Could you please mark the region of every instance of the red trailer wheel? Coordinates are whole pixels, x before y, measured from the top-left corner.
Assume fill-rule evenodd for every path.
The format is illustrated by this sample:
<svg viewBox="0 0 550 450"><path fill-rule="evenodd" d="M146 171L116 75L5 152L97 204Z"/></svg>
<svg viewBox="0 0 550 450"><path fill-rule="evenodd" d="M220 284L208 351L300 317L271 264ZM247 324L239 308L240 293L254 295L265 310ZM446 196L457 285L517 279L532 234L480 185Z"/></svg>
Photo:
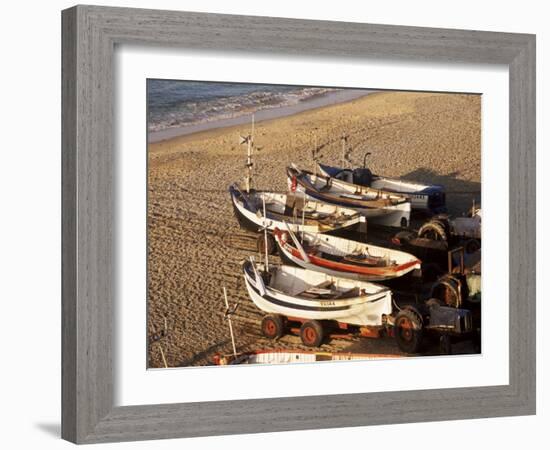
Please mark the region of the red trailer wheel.
<svg viewBox="0 0 550 450"><path fill-rule="evenodd" d="M419 315L415 312L409 309L402 309L397 315L395 319L395 338L400 349L407 353L417 353L419 350L422 343L423 332L422 327L422 321Z"/></svg>
<svg viewBox="0 0 550 450"><path fill-rule="evenodd" d="M269 339L277 339L283 336L284 332L284 322L282 317L278 315L268 315L263 318L261 325L262 334Z"/></svg>
<svg viewBox="0 0 550 450"><path fill-rule="evenodd" d="M324 335L323 327L318 321L312 320L303 323L300 329L300 337L303 344L309 347L319 347L323 341Z"/></svg>

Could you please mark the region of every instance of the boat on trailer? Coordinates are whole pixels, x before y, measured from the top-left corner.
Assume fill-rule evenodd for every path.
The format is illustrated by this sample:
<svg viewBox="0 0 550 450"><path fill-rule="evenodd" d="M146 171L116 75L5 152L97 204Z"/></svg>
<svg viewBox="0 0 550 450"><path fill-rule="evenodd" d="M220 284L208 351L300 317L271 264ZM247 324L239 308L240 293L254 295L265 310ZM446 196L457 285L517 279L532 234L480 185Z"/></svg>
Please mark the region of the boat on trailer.
<svg viewBox="0 0 550 450"><path fill-rule="evenodd" d="M320 272L287 265L269 265L268 271L263 263L255 263L253 259L246 261L243 265L245 283L249 296L257 307L266 313L288 317L294 317L314 321L336 321L340 323L360 326L383 327L385 323L385 317L392 314L392 294L389 288L368 282L336 277Z"/></svg>
<svg viewBox="0 0 550 450"><path fill-rule="evenodd" d="M321 271L330 275L359 280L379 281L397 278L421 268L421 261L413 255L400 251L351 240L335 236L304 232L300 233L296 236L290 229L284 231L277 228L273 233L279 252L280 257L287 263L297 265L306 269Z"/></svg>
<svg viewBox="0 0 550 450"><path fill-rule="evenodd" d="M326 232L335 230L359 227L361 224L365 225L365 218L359 213L352 209L320 202L309 199L303 195L292 193L287 194L250 190L250 192L242 191L237 184L232 184L229 189L235 215L241 227L255 232L259 232L266 228L271 231L276 228L282 228L285 222L294 230L302 229L311 232Z"/></svg>
<svg viewBox="0 0 550 450"><path fill-rule="evenodd" d="M374 174L367 168L354 168L356 169L336 167L318 163L318 167L322 175L334 178L349 183L371 188L400 194L405 196L410 199L412 209L437 214L442 213L446 211L446 196L444 186L435 184L426 184L414 181L386 177Z"/></svg>
<svg viewBox="0 0 550 450"><path fill-rule="evenodd" d="M394 227L405 227L409 224L411 209L410 199L402 195L346 182L333 177L322 175L299 169L294 164L286 168L290 192L304 192L310 198L331 204L354 209L364 215L370 223Z"/></svg>

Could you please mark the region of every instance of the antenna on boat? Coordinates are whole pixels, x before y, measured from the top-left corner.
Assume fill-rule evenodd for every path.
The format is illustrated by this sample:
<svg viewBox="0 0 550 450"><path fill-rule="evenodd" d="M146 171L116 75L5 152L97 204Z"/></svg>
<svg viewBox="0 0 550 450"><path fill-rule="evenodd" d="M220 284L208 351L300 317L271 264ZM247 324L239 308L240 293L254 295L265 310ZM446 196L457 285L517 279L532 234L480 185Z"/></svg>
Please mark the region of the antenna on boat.
<svg viewBox="0 0 550 450"><path fill-rule="evenodd" d="M363 168L366 168L366 163L367 157L371 155L371 152L366 152L363 159Z"/></svg>
<svg viewBox="0 0 550 450"><path fill-rule="evenodd" d="M342 167L345 168L346 158L346 146L348 138L348 137L344 132L341 137L342 153Z"/></svg>
<svg viewBox="0 0 550 450"><path fill-rule="evenodd" d="M262 195L263 211L263 219L264 237L265 259L265 268L268 273L269 270L268 251L268 247L267 226L266 208L265 199L265 195L266 194Z"/></svg>
<svg viewBox="0 0 550 450"><path fill-rule="evenodd" d="M313 162L313 167L312 174L313 172L316 176L317 174L317 164L319 160L323 157L320 153L321 149L325 146L318 144L318 137L317 132L318 128L314 128L312 131L313 135L314 146L312 150L311 149L311 154Z"/></svg>
<svg viewBox="0 0 550 450"><path fill-rule="evenodd" d="M305 212L306 198L306 194L305 189L302 191L303 195L302 216L302 242L304 241L304 237L305 219Z"/></svg>
<svg viewBox="0 0 550 450"><path fill-rule="evenodd" d="M317 134L314 130L314 145L315 143L314 150L315 151L314 166L313 171L316 176L317 172L317 164L319 149L317 143Z"/></svg>
<svg viewBox="0 0 550 450"><path fill-rule="evenodd" d="M235 341L232 324L231 317L236 311L238 304L236 303L232 309L230 309L227 296L227 291L224 285L223 290L226 309L224 314L224 318L228 320L229 327L231 340L232 344L234 357L236 358L237 356Z"/></svg>
<svg viewBox="0 0 550 450"><path fill-rule="evenodd" d="M252 157L252 153L254 146L254 139L255 117L252 113L252 126L251 133L246 136L240 136L240 144L247 144L247 161L245 166L247 169L247 174L245 180L245 188L247 193L251 192L250 191L252 178L252 170L253 166Z"/></svg>

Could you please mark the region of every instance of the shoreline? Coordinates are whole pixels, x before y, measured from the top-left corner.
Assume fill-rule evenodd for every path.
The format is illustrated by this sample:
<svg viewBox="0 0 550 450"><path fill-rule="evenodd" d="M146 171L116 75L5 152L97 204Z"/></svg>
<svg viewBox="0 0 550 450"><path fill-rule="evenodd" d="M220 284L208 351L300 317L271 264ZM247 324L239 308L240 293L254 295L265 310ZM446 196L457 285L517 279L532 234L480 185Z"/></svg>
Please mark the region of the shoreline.
<svg viewBox="0 0 550 450"><path fill-rule="evenodd" d="M350 102L379 92L380 91L365 89L348 89L340 91L333 92L320 96L316 97L291 105L285 105L269 108L259 110L253 113L255 118L255 123L263 122L290 116L317 109ZM147 132L147 138L148 144L156 144L174 139L220 129L224 129L249 123L251 122L252 113L247 113L236 117L224 118L188 125Z"/></svg>

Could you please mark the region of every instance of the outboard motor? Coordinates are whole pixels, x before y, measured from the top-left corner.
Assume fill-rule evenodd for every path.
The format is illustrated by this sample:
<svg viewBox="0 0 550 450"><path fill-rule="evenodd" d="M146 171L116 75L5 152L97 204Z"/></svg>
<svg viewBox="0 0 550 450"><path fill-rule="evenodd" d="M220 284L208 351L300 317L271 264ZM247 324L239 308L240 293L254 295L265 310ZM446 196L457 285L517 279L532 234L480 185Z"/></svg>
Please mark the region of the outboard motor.
<svg viewBox="0 0 550 450"><path fill-rule="evenodd" d="M370 186L372 182L372 172L367 168L358 168L353 170L353 183L358 185L370 187Z"/></svg>

